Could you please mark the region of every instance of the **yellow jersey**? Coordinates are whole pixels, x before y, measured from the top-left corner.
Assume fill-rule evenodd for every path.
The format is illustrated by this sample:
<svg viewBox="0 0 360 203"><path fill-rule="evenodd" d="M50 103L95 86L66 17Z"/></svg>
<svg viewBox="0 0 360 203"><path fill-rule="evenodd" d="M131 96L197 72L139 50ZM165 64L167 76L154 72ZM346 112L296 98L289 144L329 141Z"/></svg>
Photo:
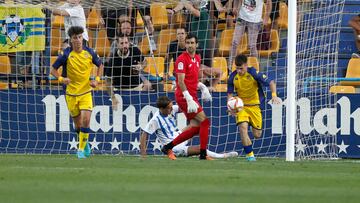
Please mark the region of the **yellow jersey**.
<svg viewBox="0 0 360 203"><path fill-rule="evenodd" d="M262 103L265 99L265 95L263 90L263 86L269 86L271 81L264 73L258 72L254 67L249 67L247 72L243 75L239 75L236 70L230 74L228 81L228 93L236 93L238 97L242 99L245 105L258 105Z"/></svg>
<svg viewBox="0 0 360 203"><path fill-rule="evenodd" d="M65 49L63 54L59 56L53 65L53 68L57 69L62 66L63 68L62 73L62 77L66 77L70 79L70 83L66 87L66 95L72 95L76 96L78 95L82 95L91 91L92 89L90 85L90 78L92 70L94 63L98 68L102 64L101 59L97 55L94 50L88 47L84 46L83 50L79 53L73 51L71 47Z"/></svg>

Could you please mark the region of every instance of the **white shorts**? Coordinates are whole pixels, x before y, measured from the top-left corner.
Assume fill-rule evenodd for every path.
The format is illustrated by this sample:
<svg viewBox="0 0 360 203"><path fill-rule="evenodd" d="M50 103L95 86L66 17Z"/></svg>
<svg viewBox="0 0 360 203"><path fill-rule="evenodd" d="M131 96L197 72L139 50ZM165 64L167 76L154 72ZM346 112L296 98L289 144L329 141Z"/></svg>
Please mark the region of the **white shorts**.
<svg viewBox="0 0 360 203"><path fill-rule="evenodd" d="M187 157L188 155L187 150L188 152L188 146L186 146L188 142L189 141L184 141L184 142L176 146L172 149L175 155L175 156L180 157Z"/></svg>

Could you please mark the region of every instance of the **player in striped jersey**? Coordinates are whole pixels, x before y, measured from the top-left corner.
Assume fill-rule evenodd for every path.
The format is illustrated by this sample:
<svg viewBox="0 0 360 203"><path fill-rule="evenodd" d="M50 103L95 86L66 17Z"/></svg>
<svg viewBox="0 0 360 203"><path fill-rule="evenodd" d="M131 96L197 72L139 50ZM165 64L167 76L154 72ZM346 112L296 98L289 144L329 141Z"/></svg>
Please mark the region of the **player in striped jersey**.
<svg viewBox="0 0 360 203"><path fill-rule="evenodd" d="M154 115L143 130L140 140L140 149L142 157L146 157L146 153L147 145L146 147L147 139L148 135L155 134L162 145L169 143L181 133L176 124L175 116L179 112L179 108L177 105L173 105L171 100L165 96L160 96L157 101L157 107L160 109ZM200 146L187 146L188 140L176 146L172 150L176 156L185 156L200 155ZM207 150L207 155L213 158L222 158L235 157L239 154L236 152L232 152L220 154Z"/></svg>

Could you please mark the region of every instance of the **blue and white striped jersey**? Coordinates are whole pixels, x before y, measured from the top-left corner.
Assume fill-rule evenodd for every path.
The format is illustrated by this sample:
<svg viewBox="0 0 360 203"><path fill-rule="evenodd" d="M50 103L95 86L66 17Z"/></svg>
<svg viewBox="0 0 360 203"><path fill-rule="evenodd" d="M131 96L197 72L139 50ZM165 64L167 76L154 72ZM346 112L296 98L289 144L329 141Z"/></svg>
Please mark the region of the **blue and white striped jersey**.
<svg viewBox="0 0 360 203"><path fill-rule="evenodd" d="M143 130L150 135L155 133L159 141L162 145L164 145L170 142L181 133L176 124L176 122L175 117L179 110L179 108L177 105L173 105L173 110L171 114L167 116L162 115L158 110L151 119Z"/></svg>

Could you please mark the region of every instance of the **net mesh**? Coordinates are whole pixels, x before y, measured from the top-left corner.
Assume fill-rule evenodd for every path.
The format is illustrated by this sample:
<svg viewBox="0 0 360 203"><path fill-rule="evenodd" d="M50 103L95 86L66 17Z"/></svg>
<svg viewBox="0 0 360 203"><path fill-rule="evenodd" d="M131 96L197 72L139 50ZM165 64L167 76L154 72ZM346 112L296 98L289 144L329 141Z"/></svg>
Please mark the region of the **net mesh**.
<svg viewBox="0 0 360 203"><path fill-rule="evenodd" d="M212 90L213 101L209 103L201 102L211 122L209 149L218 152L234 151L243 152L240 136L233 117L229 116L226 111L228 67L233 68L227 64L234 30L234 17L223 12L218 12L213 2L201 1L191 1L200 5L200 18L195 18L189 9L184 8L172 14L179 1L119 1L111 0L100 1L81 1L86 17L86 25L89 36L88 45L95 50L105 64L114 53L117 45L114 41L121 30L121 23L128 20L130 24L131 46L138 47L147 62L146 73L151 73L147 77L152 83L153 91L130 91L119 88L115 93L120 103L117 111L112 111L110 98L105 89L106 84L104 76L99 87L93 91L94 103L90 126L92 132L89 139L95 153L117 153L135 154L139 153L139 138L141 130L157 109L155 102L159 96L167 95L174 101L173 83L171 79L174 61L168 61L168 47L171 41L177 40L176 29L181 26L200 37L200 52L204 64L220 71L220 81ZM44 23L45 51L22 51L1 52L0 129L0 151L7 153L75 153L77 148L77 138L72 121L68 112L62 85L50 74L50 67L61 52L66 35L64 28L64 18L45 10L41 17ZM330 0L328 1L302 1L298 3L297 70L298 127L296 140L297 156L303 158L336 157L336 137L330 125L321 126L323 118L318 111L328 107L327 124L333 112L335 98L328 93L329 87L335 84L339 38L344 0ZM256 39L260 57L249 57L249 66L253 66L275 79L280 97L284 100L286 96L287 8L286 2L273 0L275 12L266 26L262 26ZM252 141L256 156L285 156L285 105L273 105L267 102L263 107L263 137ZM39 1L5 1L1 9L26 7L24 18L31 13L31 9L40 8ZM160 154L160 146L156 136L150 135L148 143L148 154ZM249 54L249 42L246 35L240 42L236 53ZM185 118L181 113L178 117L179 128L186 127ZM51 1L51 4L59 8L65 1ZM9 16L0 16L2 23ZM319 143L326 144L326 148L319 148ZM198 144L198 138L194 138L191 143ZM96 74L95 66L92 75Z"/></svg>

